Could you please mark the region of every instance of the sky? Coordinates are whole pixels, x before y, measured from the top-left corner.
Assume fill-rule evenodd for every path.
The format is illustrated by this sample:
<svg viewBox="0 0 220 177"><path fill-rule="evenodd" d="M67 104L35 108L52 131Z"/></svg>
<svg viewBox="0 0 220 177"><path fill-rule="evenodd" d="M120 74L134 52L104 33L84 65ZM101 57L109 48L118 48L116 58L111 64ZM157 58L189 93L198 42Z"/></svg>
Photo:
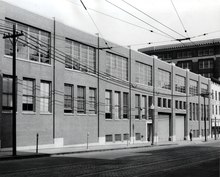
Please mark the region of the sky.
<svg viewBox="0 0 220 177"><path fill-rule="evenodd" d="M55 18L56 20L65 24L94 35L97 33L102 37L107 40L123 46L131 46L132 49L137 50L138 48L149 47L160 45L178 43L175 39L183 39L188 37L192 37L191 40L193 41L216 38L220 38L220 0L82 0L87 9L86 11L79 0L3 0L5 1L51 19ZM199 36L205 33L209 33L205 36ZM182 41L186 43L190 41Z"/></svg>

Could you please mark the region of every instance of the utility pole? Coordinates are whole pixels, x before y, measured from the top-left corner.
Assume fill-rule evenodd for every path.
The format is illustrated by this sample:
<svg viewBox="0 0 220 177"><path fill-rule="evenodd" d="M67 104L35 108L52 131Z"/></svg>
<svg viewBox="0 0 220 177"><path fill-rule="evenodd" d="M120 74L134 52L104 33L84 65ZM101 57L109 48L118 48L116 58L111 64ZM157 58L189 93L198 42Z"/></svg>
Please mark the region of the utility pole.
<svg viewBox="0 0 220 177"><path fill-rule="evenodd" d="M128 75L129 79L129 127L130 141L131 144L132 129L131 127L132 125L132 119L131 112L132 114L131 110L131 106L132 108L131 103L131 48L129 45L129 71L128 69L129 73L129 77Z"/></svg>
<svg viewBox="0 0 220 177"><path fill-rule="evenodd" d="M16 106L17 108L16 100L17 96L16 87L16 41L17 43L16 38L23 35L23 34L22 30L19 34L19 32L16 32L16 26L17 25L13 24L13 34L4 34L3 39L12 38L13 53L12 70L12 75L13 81L12 85L13 89L12 92L13 98L12 103L13 101L12 119L12 152L13 150L12 155L15 156L17 155L16 144Z"/></svg>
<svg viewBox="0 0 220 177"><path fill-rule="evenodd" d="M56 47L55 49L55 44L56 40L55 42L56 25L55 16L54 18L54 27L53 42L53 100L52 104L53 102L52 108L53 106L53 140L55 140L56 136L56 127L55 129L56 123L55 124L56 119L55 114L56 116L55 109L55 102L56 104L55 100L56 98L55 95L56 97L55 93L55 89L56 91L55 86L56 86L55 83L56 76L54 75L56 74L55 71L55 63L56 65L55 60L55 56L56 58L55 53Z"/></svg>

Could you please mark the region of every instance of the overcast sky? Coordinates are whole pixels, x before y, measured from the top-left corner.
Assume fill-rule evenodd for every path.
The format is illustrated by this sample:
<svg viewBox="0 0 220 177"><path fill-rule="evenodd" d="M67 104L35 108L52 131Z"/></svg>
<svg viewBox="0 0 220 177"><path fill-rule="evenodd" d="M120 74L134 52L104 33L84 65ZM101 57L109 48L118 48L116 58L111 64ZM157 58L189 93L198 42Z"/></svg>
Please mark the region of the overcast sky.
<svg viewBox="0 0 220 177"><path fill-rule="evenodd" d="M99 32L105 39L124 46L130 45L134 49L156 45L160 45L174 42L172 40L186 37L190 37L200 35L204 33L209 33L204 37L197 37L192 39L193 41L220 37L220 0L141 0L124 0L152 17L163 24L169 27L169 29L158 23L130 6L121 0L108 0L109 2L105 0L83 0L84 3L88 11L85 10L79 0L3 0L15 5L52 19L54 16L58 22L59 21L76 28L89 33L94 34ZM112 3L132 14L130 15L111 4ZM132 24L130 24L117 20L112 17L121 19ZM183 25L188 32L186 34L184 31ZM104 13L111 16L111 17L101 14ZM147 44L150 42L154 42L151 44ZM176 12L173 6L173 4L176 9ZM153 33L148 30L153 30ZM137 18L133 17L132 15L136 16ZM143 44L141 45L135 45L137 44ZM92 22L94 21L96 25ZM180 20L178 17L179 14ZM178 15L176 13L177 10Z"/></svg>

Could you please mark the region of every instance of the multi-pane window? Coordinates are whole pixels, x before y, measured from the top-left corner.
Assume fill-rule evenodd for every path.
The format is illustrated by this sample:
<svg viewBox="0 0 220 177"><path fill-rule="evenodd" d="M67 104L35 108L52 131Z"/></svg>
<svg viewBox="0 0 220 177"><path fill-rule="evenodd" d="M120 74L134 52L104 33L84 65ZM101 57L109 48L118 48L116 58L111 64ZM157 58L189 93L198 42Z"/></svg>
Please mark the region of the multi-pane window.
<svg viewBox="0 0 220 177"><path fill-rule="evenodd" d="M177 63L177 67L178 66L184 69L191 69L192 65L192 61L180 61Z"/></svg>
<svg viewBox="0 0 220 177"><path fill-rule="evenodd" d="M64 87L64 113L73 113L74 111L74 100L73 96L74 96L73 92L74 88L73 90L73 85L67 84L65 84Z"/></svg>
<svg viewBox="0 0 220 177"><path fill-rule="evenodd" d="M186 93L186 81L185 77L184 77L177 75L176 74L175 85L175 91L183 93Z"/></svg>
<svg viewBox="0 0 220 177"><path fill-rule="evenodd" d="M139 62L136 62L136 76L135 81L138 83L146 85L152 86L152 66L147 65Z"/></svg>
<svg viewBox="0 0 220 177"><path fill-rule="evenodd" d="M199 63L199 69L204 69L213 68L213 60L200 60Z"/></svg>
<svg viewBox="0 0 220 177"><path fill-rule="evenodd" d="M89 88L89 113L94 114L96 114L96 89L94 88Z"/></svg>
<svg viewBox="0 0 220 177"><path fill-rule="evenodd" d="M34 61L43 63L50 64L50 33L36 28L30 27L26 25L9 21L7 21L6 24L7 26L12 27L13 22L16 26L17 30L21 31L21 29L24 33L24 35L19 37L19 38L16 44L17 58L19 58ZM13 56L12 44L9 39L5 39L5 55Z"/></svg>
<svg viewBox="0 0 220 177"><path fill-rule="evenodd" d="M22 99L22 110L25 111L35 111L35 81L32 79L25 78L24 77L23 82L22 86L23 84Z"/></svg>
<svg viewBox="0 0 220 177"><path fill-rule="evenodd" d="M217 95L218 97L217 91L215 91L215 100L218 100Z"/></svg>
<svg viewBox="0 0 220 177"><path fill-rule="evenodd" d="M123 117L124 119L128 119L128 115L129 111L128 106L128 96L129 94L124 92L123 95Z"/></svg>
<svg viewBox="0 0 220 177"><path fill-rule="evenodd" d="M113 140L113 136L111 135L105 135L105 138L106 142L112 142Z"/></svg>
<svg viewBox="0 0 220 177"><path fill-rule="evenodd" d="M140 119L140 108L141 110L140 105L140 95L137 95L136 93L135 98L135 119Z"/></svg>
<svg viewBox="0 0 220 177"><path fill-rule="evenodd" d="M83 86L78 86L77 89L77 113L85 114L86 112L86 98L85 87Z"/></svg>
<svg viewBox="0 0 220 177"><path fill-rule="evenodd" d="M13 81L11 76L8 76L4 75L3 78L3 87L2 102L2 107L3 111L11 111L12 109L12 105L13 107L12 102L12 81Z"/></svg>
<svg viewBox="0 0 220 177"><path fill-rule="evenodd" d="M201 85L201 92L202 94L207 93L208 93L208 85L203 83Z"/></svg>
<svg viewBox="0 0 220 177"><path fill-rule="evenodd" d="M176 100L175 103L175 108L178 109L179 109L178 100Z"/></svg>
<svg viewBox="0 0 220 177"><path fill-rule="evenodd" d="M198 94L198 81L192 80L190 78L189 83L189 94L194 95Z"/></svg>
<svg viewBox="0 0 220 177"><path fill-rule="evenodd" d="M121 134L115 134L115 141L121 141L122 137L121 138Z"/></svg>
<svg viewBox="0 0 220 177"><path fill-rule="evenodd" d="M118 78L124 80L128 80L128 59L114 54L108 53L105 54L107 55L106 62L106 73L110 75Z"/></svg>
<svg viewBox="0 0 220 177"><path fill-rule="evenodd" d="M168 99L168 108L171 108L171 99Z"/></svg>
<svg viewBox="0 0 220 177"><path fill-rule="evenodd" d="M163 107L166 108L167 106L167 99L165 98L163 98Z"/></svg>
<svg viewBox="0 0 220 177"><path fill-rule="evenodd" d="M108 119L112 119L112 96L111 91L107 90L105 92L105 118Z"/></svg>
<svg viewBox="0 0 220 177"><path fill-rule="evenodd" d="M193 110L192 103L189 104L190 109L189 114L189 120L192 120L193 114Z"/></svg>
<svg viewBox="0 0 220 177"><path fill-rule="evenodd" d="M121 105L120 92L115 92L114 102L115 102L114 106L115 108L114 112L115 116L116 119L120 119L121 117L121 113L120 115L121 110L121 106L119 105Z"/></svg>
<svg viewBox="0 0 220 177"><path fill-rule="evenodd" d="M152 110L149 108L152 106L153 102L153 97L152 96L148 96L148 111L149 119L153 118L152 117Z"/></svg>
<svg viewBox="0 0 220 177"><path fill-rule="evenodd" d="M51 112L51 83L47 81L41 81L40 86L40 111L43 112Z"/></svg>
<svg viewBox="0 0 220 177"><path fill-rule="evenodd" d="M142 119L146 119L146 112L147 98L146 100L147 97L143 95L142 98L141 103L142 115Z"/></svg>
<svg viewBox="0 0 220 177"><path fill-rule="evenodd" d="M158 107L162 107L162 102L161 104L162 100L159 96L158 98Z"/></svg>
<svg viewBox="0 0 220 177"><path fill-rule="evenodd" d="M165 89L169 89L170 91L171 87L171 73L167 71L160 69L158 69L158 86Z"/></svg>
<svg viewBox="0 0 220 177"><path fill-rule="evenodd" d="M208 48L210 49L202 49L198 50L198 56L203 56L214 55L214 49L212 48Z"/></svg>
<svg viewBox="0 0 220 177"><path fill-rule="evenodd" d="M75 41L72 41L68 39L66 39L65 48L66 57L65 58L65 67L71 69L84 71L88 71L94 73L96 68L96 61L95 52L95 48L85 45Z"/></svg>

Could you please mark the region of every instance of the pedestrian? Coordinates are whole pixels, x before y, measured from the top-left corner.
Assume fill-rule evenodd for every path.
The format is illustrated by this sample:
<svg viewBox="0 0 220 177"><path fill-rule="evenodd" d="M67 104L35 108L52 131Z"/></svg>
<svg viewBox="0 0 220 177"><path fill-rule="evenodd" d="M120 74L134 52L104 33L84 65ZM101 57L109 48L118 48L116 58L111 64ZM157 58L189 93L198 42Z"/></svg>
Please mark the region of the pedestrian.
<svg viewBox="0 0 220 177"><path fill-rule="evenodd" d="M190 138L190 141L192 141L192 131L191 129L189 134Z"/></svg>

